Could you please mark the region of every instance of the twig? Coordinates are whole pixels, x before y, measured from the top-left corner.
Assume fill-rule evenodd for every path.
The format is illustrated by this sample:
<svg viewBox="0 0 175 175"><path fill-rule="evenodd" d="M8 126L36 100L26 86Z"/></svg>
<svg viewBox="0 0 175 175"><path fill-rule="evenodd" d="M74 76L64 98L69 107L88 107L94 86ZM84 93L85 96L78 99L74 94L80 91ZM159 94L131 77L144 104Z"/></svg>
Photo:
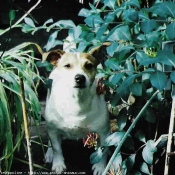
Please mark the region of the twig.
<svg viewBox="0 0 175 175"><path fill-rule="evenodd" d="M13 28L19 24L27 15L30 15L28 14L37 7L35 6L39 6L38 5L41 1L42 0L38 0L36 4L27 11L17 22L10 27L6 29L0 33L0 36L7 32L12 28Z"/></svg>
<svg viewBox="0 0 175 175"><path fill-rule="evenodd" d="M155 142L157 139L158 132L159 124L159 118L157 122L156 129L154 139Z"/></svg>
<svg viewBox="0 0 175 175"><path fill-rule="evenodd" d="M107 166L106 167L104 173L103 171L103 175L106 175L116 156L120 150L120 149L130 133L135 126L137 122L138 121L145 110L150 103L155 97L158 93L160 91L156 91L152 96L147 102L136 117L135 119L127 131L117 147L114 152L110 160L109 161Z"/></svg>
<svg viewBox="0 0 175 175"><path fill-rule="evenodd" d="M165 164L164 175L168 175L169 173L169 160L170 156L167 154L171 153L171 149L173 136L174 128L175 112L175 85L173 85L172 90L172 103L171 114L169 128L168 140L167 145L166 155Z"/></svg>
<svg viewBox="0 0 175 175"><path fill-rule="evenodd" d="M15 160L28 165L29 163L27 161L14 157ZM42 169L47 170L49 171L50 170L44 167L34 163L33 165L34 167Z"/></svg>
<svg viewBox="0 0 175 175"><path fill-rule="evenodd" d="M99 4L100 0L98 0L98 2L96 4L95 8L97 8Z"/></svg>
<svg viewBox="0 0 175 175"><path fill-rule="evenodd" d="M27 145L28 154L29 160L29 167L30 175L34 174L33 173L32 157L31 152L31 146L30 148L31 144L30 141L30 137L28 125L28 120L26 112L25 97L24 90L24 86L22 78L18 79L20 80L20 84L21 98L22 107L23 115L24 124L25 134Z"/></svg>
<svg viewBox="0 0 175 175"><path fill-rule="evenodd" d="M120 4L120 0L117 0L117 3L120 8L121 2Z"/></svg>

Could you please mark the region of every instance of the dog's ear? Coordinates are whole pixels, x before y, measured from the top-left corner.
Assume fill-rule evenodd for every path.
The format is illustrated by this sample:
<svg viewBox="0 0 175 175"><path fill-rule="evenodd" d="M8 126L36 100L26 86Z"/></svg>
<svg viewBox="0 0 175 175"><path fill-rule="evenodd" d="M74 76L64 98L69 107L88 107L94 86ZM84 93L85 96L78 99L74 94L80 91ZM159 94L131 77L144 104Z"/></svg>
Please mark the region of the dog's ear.
<svg viewBox="0 0 175 175"><path fill-rule="evenodd" d="M59 50L55 50L48 52L43 53L42 58L42 62L46 61L46 60L52 64L54 66L56 66L59 60L64 53L64 51L57 49Z"/></svg>
<svg viewBox="0 0 175 175"><path fill-rule="evenodd" d="M108 59L106 49L106 47L111 45L111 43L110 42L106 42L101 45L90 50L89 54L90 54L96 59L98 64L101 63L103 66L104 64L104 62Z"/></svg>

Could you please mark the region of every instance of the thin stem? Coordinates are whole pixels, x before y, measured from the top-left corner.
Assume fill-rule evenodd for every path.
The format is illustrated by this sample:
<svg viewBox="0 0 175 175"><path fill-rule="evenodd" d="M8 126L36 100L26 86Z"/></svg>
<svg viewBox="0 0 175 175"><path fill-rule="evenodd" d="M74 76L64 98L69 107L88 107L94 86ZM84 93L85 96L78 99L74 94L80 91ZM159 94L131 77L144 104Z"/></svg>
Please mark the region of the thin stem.
<svg viewBox="0 0 175 175"><path fill-rule="evenodd" d="M31 150L30 135L28 125L28 119L26 111L25 99L24 86L22 78L20 78L20 82L21 98L22 108L23 114L24 126L25 134L27 145L28 154L29 160L29 165L30 175L34 174L33 173L33 166L32 159Z"/></svg>
<svg viewBox="0 0 175 175"><path fill-rule="evenodd" d="M37 5L38 7L38 5L41 1L42 0L38 0L36 4L27 11L17 22L10 27L6 29L0 33L0 36L7 32L12 28L16 27L25 17L29 15L29 13L32 13L30 12L36 8Z"/></svg>
<svg viewBox="0 0 175 175"><path fill-rule="evenodd" d="M15 160L20 162L24 164L28 164L27 165L29 164L28 161L27 161L14 157ZM48 171L50 169L48 169L44 167L34 163L33 166L37 168L43 169Z"/></svg>
<svg viewBox="0 0 175 175"><path fill-rule="evenodd" d="M138 121L143 113L150 103L155 97L157 95L159 91L157 90L151 97L144 106L136 117L135 119L129 128L120 142L120 143L115 150L110 160L109 161L107 166L106 167L105 172L104 170L103 175L106 175L116 156L120 150L123 144L132 130L135 126Z"/></svg>
<svg viewBox="0 0 175 175"><path fill-rule="evenodd" d="M172 103L171 114L169 128L168 140L167 145L166 156L165 160L165 164L164 175L168 175L169 173L169 163L170 155L169 157L168 153L171 153L172 149L173 134L174 130L175 116L175 87L173 84L172 91Z"/></svg>

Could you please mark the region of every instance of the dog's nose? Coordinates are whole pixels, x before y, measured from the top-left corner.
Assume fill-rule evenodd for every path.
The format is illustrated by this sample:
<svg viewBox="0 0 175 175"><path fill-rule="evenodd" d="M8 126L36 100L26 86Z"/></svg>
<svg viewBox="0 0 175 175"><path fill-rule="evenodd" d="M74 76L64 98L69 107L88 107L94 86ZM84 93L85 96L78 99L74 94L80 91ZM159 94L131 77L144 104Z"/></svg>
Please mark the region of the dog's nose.
<svg viewBox="0 0 175 175"><path fill-rule="evenodd" d="M80 74L77 74L75 77L75 82L79 84L84 84L86 80L85 76Z"/></svg>

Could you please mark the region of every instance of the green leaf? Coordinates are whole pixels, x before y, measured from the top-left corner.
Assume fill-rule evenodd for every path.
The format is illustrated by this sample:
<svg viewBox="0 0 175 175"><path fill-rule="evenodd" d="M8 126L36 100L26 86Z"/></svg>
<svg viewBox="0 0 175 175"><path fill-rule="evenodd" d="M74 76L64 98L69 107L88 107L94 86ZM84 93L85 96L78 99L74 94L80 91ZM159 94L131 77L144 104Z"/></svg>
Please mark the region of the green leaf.
<svg viewBox="0 0 175 175"><path fill-rule="evenodd" d="M84 52L86 48L89 44L85 42L79 42L78 49L77 47L77 52Z"/></svg>
<svg viewBox="0 0 175 175"><path fill-rule="evenodd" d="M73 21L71 20L61 20L57 22L56 25L57 26L59 26L61 28L67 28L68 29L76 27Z"/></svg>
<svg viewBox="0 0 175 175"><path fill-rule="evenodd" d="M162 12L167 15L172 17L175 18L175 4L172 2L163 2L165 3L161 3L161 8L163 11Z"/></svg>
<svg viewBox="0 0 175 175"><path fill-rule="evenodd" d="M96 13L98 13L98 10L93 4L89 3L90 8L92 9L91 12Z"/></svg>
<svg viewBox="0 0 175 175"><path fill-rule="evenodd" d="M172 2L162 2L160 3L156 3L151 9L151 10L153 13L158 15L162 17L166 17L168 16L174 18L175 18L175 4Z"/></svg>
<svg viewBox="0 0 175 175"><path fill-rule="evenodd" d="M22 26L22 30L24 33L28 33L34 30L34 27L30 27L32 26L25 24Z"/></svg>
<svg viewBox="0 0 175 175"><path fill-rule="evenodd" d="M50 19L46 21L43 25L44 26L45 26L50 23L53 23L53 19Z"/></svg>
<svg viewBox="0 0 175 175"><path fill-rule="evenodd" d="M154 48L152 49L156 48L159 48L160 46L161 41L162 43L161 39L162 39L160 36L160 32L154 31L151 32L147 34L146 35L145 41L144 44L146 48L147 46L147 49L151 50L151 54L148 55L150 55L154 53L154 50L151 49ZM156 56L151 56L154 57Z"/></svg>
<svg viewBox="0 0 175 175"><path fill-rule="evenodd" d="M119 64L118 63L115 58L112 58L105 61L105 66L110 68L111 69L115 71L116 70L120 70Z"/></svg>
<svg viewBox="0 0 175 175"><path fill-rule="evenodd" d="M122 162L122 170L126 171L125 172L125 173L129 173L135 162L135 156L137 155L134 154L130 156L128 158Z"/></svg>
<svg viewBox="0 0 175 175"><path fill-rule="evenodd" d="M130 86L136 78L141 76L141 74L136 74L129 76L121 83L123 84L119 86L122 87L122 88Z"/></svg>
<svg viewBox="0 0 175 175"><path fill-rule="evenodd" d="M144 73L143 76L145 73L147 78L144 79L150 78L149 77L150 73L156 72L155 71L155 69L153 68L149 68L144 71L142 72ZM149 74L149 75L148 76L148 74Z"/></svg>
<svg viewBox="0 0 175 175"><path fill-rule="evenodd" d="M119 152L115 158L114 157L113 165L115 169L115 170L117 173L120 165L121 165L122 161L122 157L120 153Z"/></svg>
<svg viewBox="0 0 175 175"><path fill-rule="evenodd" d="M126 100L127 100L130 93L129 86L133 83L134 79L142 75L140 74L135 74L133 75L132 75L126 78L119 87L118 86L117 92L120 96L122 98Z"/></svg>
<svg viewBox="0 0 175 175"><path fill-rule="evenodd" d="M24 59L22 64L16 61L15 63L15 61L11 61L6 59L6 61L4 58L3 62L8 65L11 65L20 72L23 76L24 77L32 84L32 81L30 76L32 75L29 76L26 69L24 68L28 68L24 66L25 64Z"/></svg>
<svg viewBox="0 0 175 175"><path fill-rule="evenodd" d="M162 63L166 65L175 67L175 57L174 53L167 50L161 50L158 52L157 59L158 59L160 63Z"/></svg>
<svg viewBox="0 0 175 175"><path fill-rule="evenodd" d="M134 137L135 136L139 141L145 142L143 143L146 143L145 134L143 131L139 130L135 133Z"/></svg>
<svg viewBox="0 0 175 175"><path fill-rule="evenodd" d="M171 80L174 84L175 82L175 71L172 71L170 75Z"/></svg>
<svg viewBox="0 0 175 175"><path fill-rule="evenodd" d="M25 18L24 19L25 23L30 26L34 28L35 28L35 25L32 19L28 17L27 17Z"/></svg>
<svg viewBox="0 0 175 175"><path fill-rule="evenodd" d="M118 26L113 28L109 33L105 39L109 41L117 41L122 40L129 41L131 40L131 36L129 28L127 25L120 25Z"/></svg>
<svg viewBox="0 0 175 175"><path fill-rule="evenodd" d="M140 53L136 55L136 59L139 60L140 64L139 66L143 65L144 66L148 67L148 65L156 63L158 63L160 60L157 58L148 57L147 55L143 53Z"/></svg>
<svg viewBox="0 0 175 175"><path fill-rule="evenodd" d="M37 67L42 68L44 67L46 70L46 71L51 72L53 69L53 65L50 63L46 61L42 62L43 61L37 61L36 63Z"/></svg>
<svg viewBox="0 0 175 175"><path fill-rule="evenodd" d="M6 132L7 126L6 121L7 123L8 114L9 116L8 111L8 106L6 106L7 104L7 100L5 91L1 81L0 82L0 97L1 95L0 103L1 101L0 106L0 127L1 125L0 130L0 144L5 138L4 132L5 134Z"/></svg>
<svg viewBox="0 0 175 175"><path fill-rule="evenodd" d="M125 63L124 68L126 70L126 74L129 75L133 75L134 71L134 67L130 60L127 59Z"/></svg>
<svg viewBox="0 0 175 175"><path fill-rule="evenodd" d="M146 145L143 150L142 152L142 156L146 163L151 164L153 163L153 155L157 150L156 146L155 148L154 145L154 141L153 140L149 140L146 144Z"/></svg>
<svg viewBox="0 0 175 175"><path fill-rule="evenodd" d="M118 42L115 41L113 42L112 43L108 48L107 46L107 53L112 57L116 51L117 50Z"/></svg>
<svg viewBox="0 0 175 175"><path fill-rule="evenodd" d="M91 14L90 11L90 10L83 8L82 8L78 14L78 16L87 17Z"/></svg>
<svg viewBox="0 0 175 175"><path fill-rule="evenodd" d="M110 101L111 106L114 107L115 107L118 102L119 102L120 98L120 97L116 92Z"/></svg>
<svg viewBox="0 0 175 175"><path fill-rule="evenodd" d="M119 81L121 80L124 75L125 74L118 72L120 73L117 73L113 75L112 74L109 78L109 82L113 85L116 86Z"/></svg>
<svg viewBox="0 0 175 175"><path fill-rule="evenodd" d="M13 21L15 18L15 10L10 10L9 15L10 21Z"/></svg>
<svg viewBox="0 0 175 175"><path fill-rule="evenodd" d="M103 154L102 149L100 146L95 152L91 154L90 159L91 164L93 164L98 163L101 159Z"/></svg>
<svg viewBox="0 0 175 175"><path fill-rule="evenodd" d="M155 146L155 142L152 140L148 140L146 146L147 147L148 147L150 151L154 153L157 152L157 148Z"/></svg>
<svg viewBox="0 0 175 175"><path fill-rule="evenodd" d="M149 20L148 13L145 13L142 11L137 12L139 13L139 19L142 20Z"/></svg>
<svg viewBox="0 0 175 175"><path fill-rule="evenodd" d="M174 40L175 38L175 31L174 33L175 29L175 22L172 22L172 23L168 25L165 31L166 36L167 34L167 39L170 40Z"/></svg>
<svg viewBox="0 0 175 175"><path fill-rule="evenodd" d="M103 36L107 29L108 25L109 24L105 24L103 25L99 28L99 29L96 34L96 37L101 41L103 41Z"/></svg>
<svg viewBox="0 0 175 175"><path fill-rule="evenodd" d="M141 29L144 33L148 33L157 28L158 26L157 22L154 20L146 20L148 21L143 21L141 24Z"/></svg>
<svg viewBox="0 0 175 175"><path fill-rule="evenodd" d="M148 140L146 144L146 147L148 147L150 151L154 153L157 152L157 147L156 149L154 140Z"/></svg>
<svg viewBox="0 0 175 175"><path fill-rule="evenodd" d="M11 72L10 71L8 72L0 72L0 77L4 79L5 81L6 82L2 83L4 87L8 88L9 89L17 95L20 96L20 89L19 84L17 80L17 76ZM6 83L6 87L5 85Z"/></svg>
<svg viewBox="0 0 175 175"><path fill-rule="evenodd" d="M167 77L165 73L157 71L157 72L151 74L150 79L150 83L151 81L152 86L156 87L159 91L162 91L165 86L167 82Z"/></svg>
<svg viewBox="0 0 175 175"><path fill-rule="evenodd" d="M110 23L114 21L116 15L115 12L111 12L107 14L104 18L104 22L109 24Z"/></svg>
<svg viewBox="0 0 175 175"><path fill-rule="evenodd" d="M141 84L137 82L135 83L134 83L129 87L132 94L138 96L142 96L142 84Z"/></svg>
<svg viewBox="0 0 175 175"><path fill-rule="evenodd" d="M33 111L35 114L35 116L40 117L39 115L38 115L41 109L40 106L40 104L37 97L35 93L32 89L28 84L24 82L24 86L25 92L27 97L29 98L30 102L31 109L33 109ZM37 119L40 120L40 118Z"/></svg>
<svg viewBox="0 0 175 175"><path fill-rule="evenodd" d="M52 28L56 27L55 26L60 28L61 29L70 29L76 27L72 20L62 20L58 21L51 25L47 28L47 32L49 32Z"/></svg>
<svg viewBox="0 0 175 175"><path fill-rule="evenodd" d="M139 34L140 30L140 27L138 23L136 23L133 29L134 29L134 34Z"/></svg>
<svg viewBox="0 0 175 175"><path fill-rule="evenodd" d="M148 107L145 111L143 115L145 120L149 122L150 123L155 123L156 121L156 115L152 108L150 107Z"/></svg>
<svg viewBox="0 0 175 175"><path fill-rule="evenodd" d="M152 86L150 89L149 87L146 91L147 96L150 97L151 97L151 96L154 92L154 88Z"/></svg>
<svg viewBox="0 0 175 175"><path fill-rule="evenodd" d="M113 146L111 145L117 146L119 144L125 133L126 132L116 132L112 134L106 138L105 142L105 146Z"/></svg>
<svg viewBox="0 0 175 175"><path fill-rule="evenodd" d="M102 24L104 23L104 22L100 16L99 14L95 14L97 15L92 15L88 16L85 20L85 23L90 27L98 27Z"/></svg>
<svg viewBox="0 0 175 175"><path fill-rule="evenodd" d="M140 171L146 174L150 175L150 173L147 165L144 161L142 164L141 162Z"/></svg>
<svg viewBox="0 0 175 175"><path fill-rule="evenodd" d="M136 10L132 9L128 9L124 11L123 14L123 19L126 23L137 22L138 20L138 12Z"/></svg>
<svg viewBox="0 0 175 175"><path fill-rule="evenodd" d="M165 88L166 91L171 90L172 84L171 80L172 79L168 78ZM160 100L161 100L161 99L160 98Z"/></svg>
<svg viewBox="0 0 175 175"><path fill-rule="evenodd" d="M119 131L122 131L126 125L127 119L128 119L127 112L125 108L123 108L119 113L117 116L117 124Z"/></svg>
<svg viewBox="0 0 175 175"><path fill-rule="evenodd" d="M79 26L69 29L69 36L72 36L70 37L74 39L74 40L78 39L82 32L82 31L80 26Z"/></svg>
<svg viewBox="0 0 175 175"><path fill-rule="evenodd" d="M136 7L140 9L140 2L137 0L129 0L125 2L121 5L126 6L124 5L128 6L132 6Z"/></svg>
<svg viewBox="0 0 175 175"><path fill-rule="evenodd" d="M95 78L100 79L106 76L107 75L103 72L99 72L96 76Z"/></svg>
<svg viewBox="0 0 175 175"><path fill-rule="evenodd" d="M52 85L53 81L52 79L46 79L45 82L45 86L46 88L51 90Z"/></svg>
<svg viewBox="0 0 175 175"><path fill-rule="evenodd" d="M150 76L150 74L148 73L144 73L142 76L142 81L144 81L149 80Z"/></svg>
<svg viewBox="0 0 175 175"><path fill-rule="evenodd" d="M110 8L113 9L115 9L116 1L117 0L104 0L104 4Z"/></svg>
<svg viewBox="0 0 175 175"><path fill-rule="evenodd" d="M49 51L49 50L57 45L59 45L63 44L62 41L56 40L58 32L59 31L55 31L55 32L51 34L46 45L43 47L47 50L45 51Z"/></svg>
<svg viewBox="0 0 175 175"><path fill-rule="evenodd" d="M4 149L2 153L5 154L0 156L2 160L5 159L5 161L7 164L5 165L8 172L10 170L12 162L13 156L13 142L12 137L13 139L12 133L12 129L11 125L12 117L10 112L8 98L4 88L3 87L1 80L0 83L0 97L1 95L0 102L1 100L0 107L0 112L2 112L1 114L5 119L3 123L4 123L3 132L2 132L4 136L1 137L0 140L1 143L3 140L1 140L2 138L4 139ZM6 157L2 157L2 156L6 155L4 156ZM1 116L0 118L1 120ZM7 156L8 154L8 158Z"/></svg>

